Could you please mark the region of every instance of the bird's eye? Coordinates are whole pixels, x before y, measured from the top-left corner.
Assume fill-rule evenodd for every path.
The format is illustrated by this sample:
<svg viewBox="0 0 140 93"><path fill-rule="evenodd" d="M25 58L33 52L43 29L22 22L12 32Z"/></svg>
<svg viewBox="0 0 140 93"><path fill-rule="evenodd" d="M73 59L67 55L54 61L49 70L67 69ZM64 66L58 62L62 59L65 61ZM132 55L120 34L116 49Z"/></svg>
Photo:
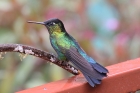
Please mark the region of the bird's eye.
<svg viewBox="0 0 140 93"><path fill-rule="evenodd" d="M52 26L56 24L55 22L51 22L47 24L50 26Z"/></svg>
<svg viewBox="0 0 140 93"><path fill-rule="evenodd" d="M53 25L57 24L53 22L52 22Z"/></svg>

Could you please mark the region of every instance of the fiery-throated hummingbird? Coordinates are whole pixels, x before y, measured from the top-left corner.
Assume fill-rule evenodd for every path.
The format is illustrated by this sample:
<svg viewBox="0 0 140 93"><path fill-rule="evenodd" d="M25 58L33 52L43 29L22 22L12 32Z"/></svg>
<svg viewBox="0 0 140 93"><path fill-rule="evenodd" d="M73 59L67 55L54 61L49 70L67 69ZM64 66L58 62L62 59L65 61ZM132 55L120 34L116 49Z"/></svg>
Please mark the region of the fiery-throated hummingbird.
<svg viewBox="0 0 140 93"><path fill-rule="evenodd" d="M64 25L60 19L54 18L55 19L50 19L44 22L40 22L28 21L29 23L33 23L45 25L48 30L48 31L50 35L50 42L52 46L57 53L60 60L67 60L69 61L79 69L85 77L90 85L93 87L97 84L100 84L102 79L103 78L107 76L108 70L99 64L93 59L85 53L85 52L80 46L76 40L70 35L69 35L65 29Z"/></svg>

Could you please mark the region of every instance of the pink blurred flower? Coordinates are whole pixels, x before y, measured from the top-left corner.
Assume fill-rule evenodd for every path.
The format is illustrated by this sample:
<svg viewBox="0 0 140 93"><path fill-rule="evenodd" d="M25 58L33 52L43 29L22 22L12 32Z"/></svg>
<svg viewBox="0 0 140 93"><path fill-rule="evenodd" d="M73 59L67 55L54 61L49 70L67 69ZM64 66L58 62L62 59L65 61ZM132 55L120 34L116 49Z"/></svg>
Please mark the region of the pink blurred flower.
<svg viewBox="0 0 140 93"><path fill-rule="evenodd" d="M115 31L119 26L119 21L117 19L113 18L109 19L105 22L105 27L110 30L113 31Z"/></svg>
<svg viewBox="0 0 140 93"><path fill-rule="evenodd" d="M93 31L89 30L87 30L83 32L81 37L83 37L83 39L89 39L89 40L93 39L94 35Z"/></svg>
<svg viewBox="0 0 140 93"><path fill-rule="evenodd" d="M118 34L115 39L115 43L118 45L125 46L127 43L129 39L129 36L127 34L123 33L119 34Z"/></svg>
<svg viewBox="0 0 140 93"><path fill-rule="evenodd" d="M56 18L60 18L64 16L65 12L65 10L63 9L50 8L50 10L49 8L45 15L45 19Z"/></svg>

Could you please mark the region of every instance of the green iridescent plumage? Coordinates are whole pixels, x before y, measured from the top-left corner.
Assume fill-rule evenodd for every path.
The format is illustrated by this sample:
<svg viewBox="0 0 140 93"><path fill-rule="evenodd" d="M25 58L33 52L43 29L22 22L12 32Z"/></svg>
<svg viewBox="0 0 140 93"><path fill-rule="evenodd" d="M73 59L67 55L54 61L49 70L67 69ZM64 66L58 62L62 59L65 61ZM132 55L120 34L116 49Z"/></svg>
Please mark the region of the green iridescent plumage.
<svg viewBox="0 0 140 93"><path fill-rule="evenodd" d="M45 25L47 28L50 35L50 41L52 46L55 50L57 53L60 60L68 60L78 68L83 74L87 80L89 84L93 87L97 84L100 84L102 79L102 78L107 76L108 70L99 64L84 52L83 50L74 38L67 33L62 22L58 19L51 19L44 22L36 22L36 23Z"/></svg>

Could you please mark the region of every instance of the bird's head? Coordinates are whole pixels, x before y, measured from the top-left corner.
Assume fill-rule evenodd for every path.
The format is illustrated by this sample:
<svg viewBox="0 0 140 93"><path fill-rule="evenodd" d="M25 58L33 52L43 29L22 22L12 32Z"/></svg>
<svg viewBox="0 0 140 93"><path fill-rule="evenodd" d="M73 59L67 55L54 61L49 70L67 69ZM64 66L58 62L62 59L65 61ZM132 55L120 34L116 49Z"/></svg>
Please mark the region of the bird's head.
<svg viewBox="0 0 140 93"><path fill-rule="evenodd" d="M52 18L54 19L50 19L44 22L38 22L32 21L28 21L28 23L32 23L45 25L48 30L50 34L57 33L61 33L65 32L65 29L63 24L62 21L56 18Z"/></svg>

